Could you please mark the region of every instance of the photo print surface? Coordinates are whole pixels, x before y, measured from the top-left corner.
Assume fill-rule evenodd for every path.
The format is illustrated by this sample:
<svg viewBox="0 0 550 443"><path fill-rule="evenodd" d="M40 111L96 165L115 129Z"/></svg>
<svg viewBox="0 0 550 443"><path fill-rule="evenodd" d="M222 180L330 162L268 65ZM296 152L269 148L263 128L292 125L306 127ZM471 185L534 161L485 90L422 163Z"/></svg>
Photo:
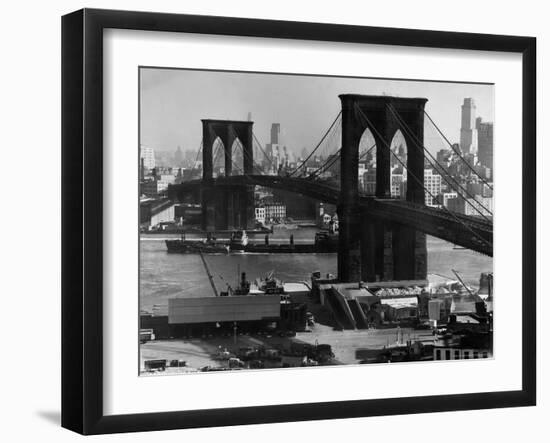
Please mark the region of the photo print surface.
<svg viewBox="0 0 550 443"><path fill-rule="evenodd" d="M493 357L493 164L494 84L370 78L360 78L142 67L139 71L139 323L140 375L191 374L219 371L307 368L316 366L414 362L421 364L444 360L479 360Z"/></svg>

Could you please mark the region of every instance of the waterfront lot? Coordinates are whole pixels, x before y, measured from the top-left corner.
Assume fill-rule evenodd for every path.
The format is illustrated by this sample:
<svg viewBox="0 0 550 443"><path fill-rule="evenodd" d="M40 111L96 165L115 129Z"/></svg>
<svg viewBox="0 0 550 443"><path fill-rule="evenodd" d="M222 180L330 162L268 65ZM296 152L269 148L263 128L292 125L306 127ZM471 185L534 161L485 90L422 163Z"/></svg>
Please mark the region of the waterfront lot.
<svg viewBox="0 0 550 443"><path fill-rule="evenodd" d="M220 350L236 351L243 347L289 348L291 343L330 344L334 355L334 364L357 364L360 360L356 358L356 351L364 348L377 349L389 345L396 344L398 333L403 341L410 339L430 343L434 342L431 330L416 330L409 328L402 328L334 331L331 327L317 324L308 332L297 333L295 337L281 337L277 335L237 335L235 344L235 337L219 336L200 338L163 340L151 341L141 345L140 362L142 372L145 360L164 359L168 361L177 359L186 361L186 367L176 368L168 368L166 373L183 372L194 372L205 366L216 367L227 367L227 360L220 360L215 357Z"/></svg>

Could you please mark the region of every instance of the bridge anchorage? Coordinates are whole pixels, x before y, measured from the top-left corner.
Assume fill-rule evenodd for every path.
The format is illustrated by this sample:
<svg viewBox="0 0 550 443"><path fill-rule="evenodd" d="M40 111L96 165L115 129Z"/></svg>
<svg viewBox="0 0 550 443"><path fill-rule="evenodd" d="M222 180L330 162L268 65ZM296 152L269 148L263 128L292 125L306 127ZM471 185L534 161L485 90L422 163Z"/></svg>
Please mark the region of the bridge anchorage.
<svg viewBox="0 0 550 443"><path fill-rule="evenodd" d="M345 282L388 280L425 280L427 273L426 233L492 257L492 220L485 216L473 217L451 212L445 207L438 208L425 206L425 194L431 192L424 186L424 166L426 161L436 169L440 167L424 145L424 115L432 121L424 109L427 99L345 94L339 96L341 105L341 143L337 158L327 160L329 168L339 159L340 167L340 187L322 181L319 172L327 168L326 164L307 177L294 175L302 165L288 175L263 175L255 170L253 155L254 140L260 146L252 131L253 123L227 120L203 120L203 179L169 187L169 198L182 200L185 194L200 189L203 209L203 226L204 230L221 229L248 229L252 227L254 216L253 187L256 185L292 191L324 202L336 204L339 218L338 280ZM376 181L374 195L367 196L359 192L358 174L359 162L359 147L362 136L368 130L373 136L376 148ZM407 192L404 200L391 199L391 165L392 155L407 173ZM219 138L224 148L224 175L213 178L213 144ZM405 162L391 150L392 139L399 130L404 139L407 151ZM234 141L239 140L243 153L243 166L236 165L231 156ZM467 191L460 187L460 183L448 184L459 193ZM335 124L335 120L310 156L315 152ZM241 169L240 175L234 175L235 169Z"/></svg>

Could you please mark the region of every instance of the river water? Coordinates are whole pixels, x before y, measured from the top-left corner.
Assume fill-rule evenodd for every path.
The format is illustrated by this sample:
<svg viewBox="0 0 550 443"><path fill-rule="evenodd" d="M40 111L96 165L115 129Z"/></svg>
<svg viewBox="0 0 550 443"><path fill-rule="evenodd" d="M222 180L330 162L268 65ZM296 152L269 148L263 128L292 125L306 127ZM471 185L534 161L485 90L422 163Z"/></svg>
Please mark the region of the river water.
<svg viewBox="0 0 550 443"><path fill-rule="evenodd" d="M166 253L165 238L177 238L177 235L149 234L142 234L140 244L140 309L148 311L166 312L167 299L177 296L184 297L200 297L213 295L204 266L199 255L191 254L170 254ZM246 272L250 281L271 271L275 271L275 276L286 282L309 281L312 272L318 270L324 275L330 273L335 275L337 266L336 254L224 254L204 255L218 291L225 290L228 284L235 286L238 280L238 271ZM480 272L492 272L493 259L469 250L453 249L453 245L437 238L428 237L428 273L437 274L455 279L451 269L458 270L466 283L478 288ZM271 243L287 242L292 233L296 243L313 242L316 228L303 228L295 230L278 229L270 237ZM263 236L258 236L257 241L263 241Z"/></svg>

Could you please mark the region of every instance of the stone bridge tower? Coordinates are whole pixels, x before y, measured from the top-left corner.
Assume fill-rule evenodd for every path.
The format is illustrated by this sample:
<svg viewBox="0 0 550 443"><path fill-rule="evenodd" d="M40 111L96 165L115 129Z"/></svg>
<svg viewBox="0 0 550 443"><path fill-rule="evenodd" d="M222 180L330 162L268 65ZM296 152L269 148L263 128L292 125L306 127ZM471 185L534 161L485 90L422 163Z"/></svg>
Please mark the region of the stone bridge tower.
<svg viewBox="0 0 550 443"><path fill-rule="evenodd" d="M424 135L424 108L427 98L409 98L345 94L340 96L342 111L341 190L338 210L340 223L339 228L338 279L343 282L390 280L421 280L427 277L426 235L404 225L386 223L369 217L359 209L358 169L359 163L359 145L363 132L368 128L373 135L376 143L376 199L391 198L391 156L390 147L395 133L400 129L405 139L407 147L407 201L423 205L425 201L424 190L424 152L422 147Z"/></svg>
<svg viewBox="0 0 550 443"><path fill-rule="evenodd" d="M233 157L233 148L235 140L239 140L243 149L243 160L242 171L245 175L253 173L253 134L252 130L253 122L248 121L218 120L202 119L203 131L203 186L201 198L203 230L225 230L252 229L254 225L254 186L246 185L218 188L213 187L213 171L214 165L213 148L214 143L219 136L224 146L224 173L226 177L231 176L234 164Z"/></svg>

